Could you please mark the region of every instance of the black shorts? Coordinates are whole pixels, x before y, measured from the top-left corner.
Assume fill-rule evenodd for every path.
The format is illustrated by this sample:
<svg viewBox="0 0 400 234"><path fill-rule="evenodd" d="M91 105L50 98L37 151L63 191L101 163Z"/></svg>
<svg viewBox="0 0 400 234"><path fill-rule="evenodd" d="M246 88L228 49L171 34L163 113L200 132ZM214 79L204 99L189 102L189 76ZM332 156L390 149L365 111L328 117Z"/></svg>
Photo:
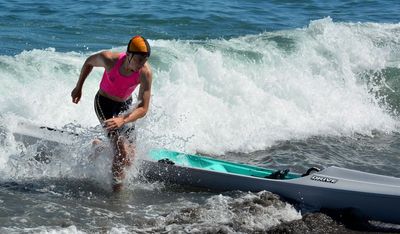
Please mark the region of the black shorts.
<svg viewBox="0 0 400 234"><path fill-rule="evenodd" d="M122 112L127 111L132 103L132 96L124 102L117 102L112 100L97 93L95 97L94 104L94 108L97 116L102 126L104 127L104 121L111 118L116 117L122 113ZM119 129L107 132L109 137L116 135L118 136L123 135L127 137L128 139L133 140L134 136L131 136L135 128L134 123L128 123Z"/></svg>

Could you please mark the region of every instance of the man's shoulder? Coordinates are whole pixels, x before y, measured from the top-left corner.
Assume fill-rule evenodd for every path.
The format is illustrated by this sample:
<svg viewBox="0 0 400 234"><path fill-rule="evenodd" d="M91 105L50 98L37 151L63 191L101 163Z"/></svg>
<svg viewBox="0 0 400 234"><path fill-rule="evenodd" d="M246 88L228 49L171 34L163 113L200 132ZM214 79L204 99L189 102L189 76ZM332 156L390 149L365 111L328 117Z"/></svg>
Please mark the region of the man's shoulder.
<svg viewBox="0 0 400 234"><path fill-rule="evenodd" d="M147 78L151 78L152 74L151 68L149 64L147 62L141 69L141 74L143 75Z"/></svg>
<svg viewBox="0 0 400 234"><path fill-rule="evenodd" d="M104 59L109 60L118 60L121 53L117 52L109 51L102 51L99 53Z"/></svg>
<svg viewBox="0 0 400 234"><path fill-rule="evenodd" d="M103 51L99 53L99 54L104 62L105 65L107 70L111 69L118 60L119 58L120 53L119 52L107 51Z"/></svg>

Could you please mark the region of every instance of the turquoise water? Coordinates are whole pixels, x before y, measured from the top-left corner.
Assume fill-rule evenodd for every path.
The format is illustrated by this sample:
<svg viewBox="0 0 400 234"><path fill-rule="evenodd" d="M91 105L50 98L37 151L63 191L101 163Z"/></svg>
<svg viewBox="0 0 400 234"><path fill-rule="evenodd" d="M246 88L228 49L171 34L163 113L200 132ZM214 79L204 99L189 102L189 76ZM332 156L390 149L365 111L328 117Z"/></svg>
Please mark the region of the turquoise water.
<svg viewBox="0 0 400 234"><path fill-rule="evenodd" d="M117 1L49 1L0 1L0 226L1 233L85 233L98 232L102 233L205 232L248 233L288 228L294 220L303 224L299 232L307 232L306 224L312 221L312 230L348 232L361 225L364 231L382 230L382 225L364 226L353 220L347 221L352 225L343 229L326 218L307 217L303 214L311 210L294 206L266 193L233 192L220 194L139 181L138 167L133 167L128 174L126 191L118 196L110 192L110 150L106 149L93 161L91 139L103 136L93 109L93 100L103 71L95 68L85 83L81 103L73 106L70 96L84 61L90 54L103 50L123 51L131 36L140 34L148 38L152 48L152 56L149 61L154 77L150 111L145 118L137 122L137 158L144 158L149 149L162 148L189 153L200 153L226 160L301 172L312 166L326 167L332 165L400 177L399 111L400 105L400 1ZM76 131L84 137L74 146L53 146L45 142L23 145L12 133L19 121ZM50 163L38 162L37 157L51 154ZM395 232L400 230L398 226L390 226Z"/></svg>

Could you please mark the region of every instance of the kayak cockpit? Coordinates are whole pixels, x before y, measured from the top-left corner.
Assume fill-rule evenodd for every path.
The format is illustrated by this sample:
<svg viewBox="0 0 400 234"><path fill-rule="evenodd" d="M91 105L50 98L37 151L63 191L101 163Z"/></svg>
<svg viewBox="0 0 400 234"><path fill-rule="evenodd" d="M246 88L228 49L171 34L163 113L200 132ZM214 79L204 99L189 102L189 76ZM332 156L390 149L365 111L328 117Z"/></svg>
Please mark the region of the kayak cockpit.
<svg viewBox="0 0 400 234"><path fill-rule="evenodd" d="M289 169L281 170L270 169L248 165L238 163L234 163L207 157L187 154L176 152L164 150L152 150L149 155L152 159L163 163L195 168L223 173L230 173L238 175L258 177L260 178L281 179L291 179L300 178L302 175L295 173L290 173Z"/></svg>

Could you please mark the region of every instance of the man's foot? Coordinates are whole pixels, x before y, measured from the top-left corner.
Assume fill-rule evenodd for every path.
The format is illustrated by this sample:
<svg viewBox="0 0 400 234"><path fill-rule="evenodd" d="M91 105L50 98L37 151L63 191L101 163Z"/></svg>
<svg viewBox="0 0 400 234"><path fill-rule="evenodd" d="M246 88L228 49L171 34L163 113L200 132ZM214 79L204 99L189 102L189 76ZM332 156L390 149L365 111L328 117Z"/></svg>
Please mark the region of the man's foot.
<svg viewBox="0 0 400 234"><path fill-rule="evenodd" d="M92 141L92 152L89 156L89 159L92 161L96 159L97 159L100 154L101 151L106 147L104 143L99 139L97 138Z"/></svg>
<svg viewBox="0 0 400 234"><path fill-rule="evenodd" d="M102 141L98 138L94 139L92 142L92 146L94 147L102 143Z"/></svg>

